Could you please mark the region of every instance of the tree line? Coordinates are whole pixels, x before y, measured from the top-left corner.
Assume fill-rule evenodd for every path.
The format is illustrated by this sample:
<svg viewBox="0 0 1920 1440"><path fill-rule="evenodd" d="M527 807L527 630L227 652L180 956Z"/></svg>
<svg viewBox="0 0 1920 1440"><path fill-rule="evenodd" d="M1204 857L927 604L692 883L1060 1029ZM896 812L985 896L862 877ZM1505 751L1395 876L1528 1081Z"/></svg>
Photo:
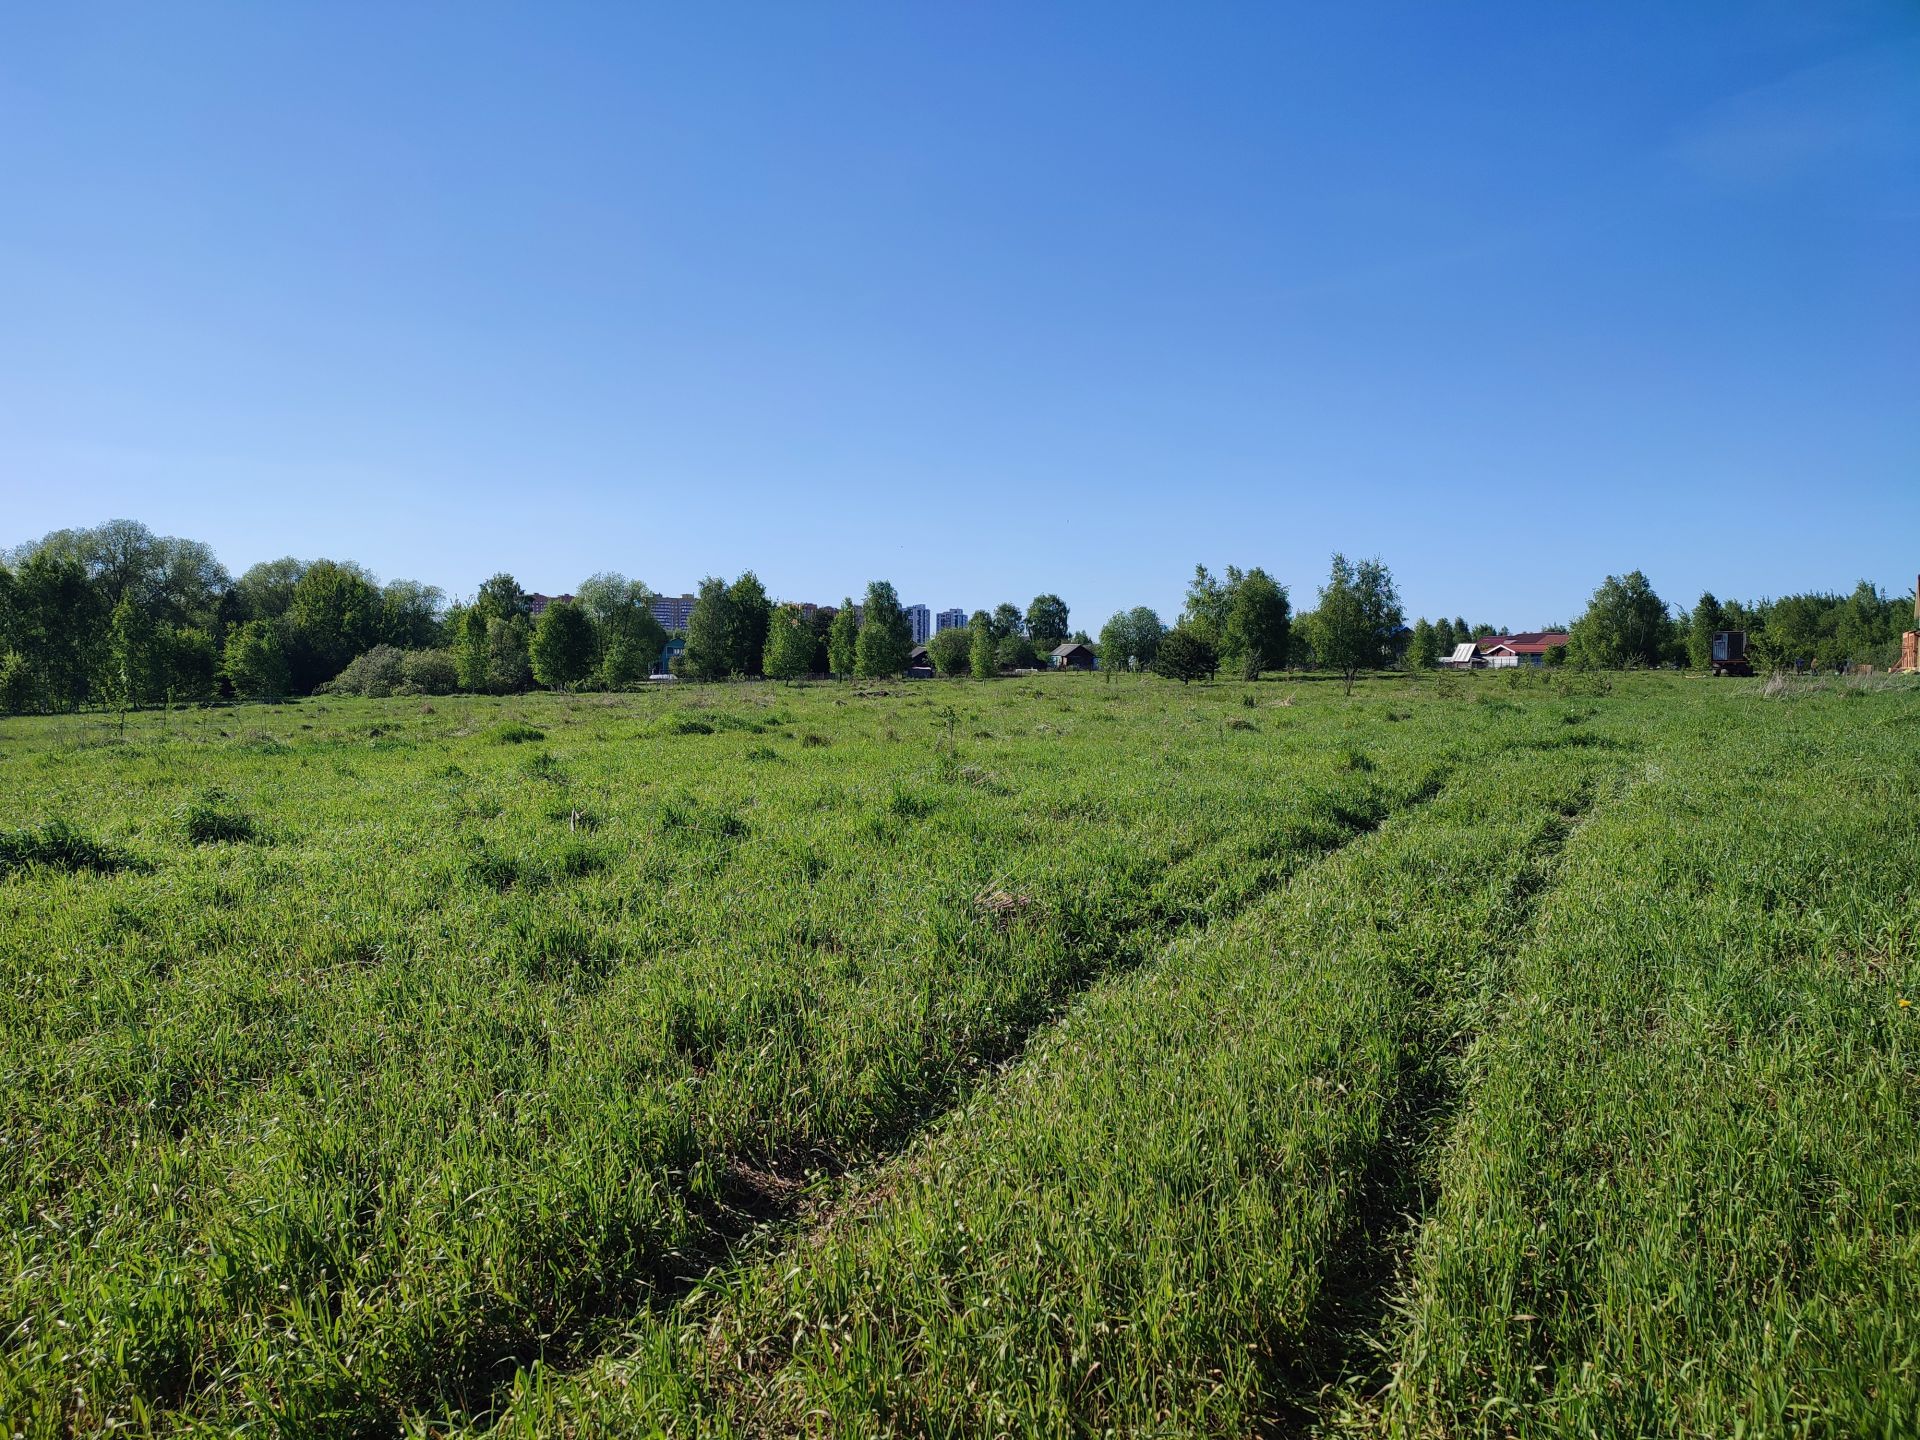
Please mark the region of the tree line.
<svg viewBox="0 0 1920 1440"><path fill-rule="evenodd" d="M202 542L157 535L139 523L119 519L94 528L61 530L0 556L0 711L18 713L336 691L372 695L630 687L654 673L669 642L646 584L611 571L589 576L571 598L535 605L511 574L488 577L469 600L451 603L439 588L406 579L383 582L352 561L278 559L231 576ZM1169 626L1147 605L1115 612L1095 638L1070 627L1070 609L1057 593L974 611L965 626L933 634L925 658L938 675L985 677L1038 667L1063 642L1087 645L1107 673L1148 672L1186 683L1227 672L1250 680L1277 669L1331 669L1349 686L1365 670L1432 667L1459 643L1499 632L1492 625L1421 618L1407 628L1392 573L1382 561L1334 555L1312 610L1295 615L1287 586L1261 568L1195 566L1180 615ZM1885 665L1895 657L1910 605L1863 581L1848 595L1812 593L1746 603L1703 595L1689 612L1670 607L1639 571L1606 578L1549 662L1601 668L1668 665L1708 668L1716 630L1745 630L1757 669ZM835 607L776 602L751 570L732 581L703 579L672 670L690 679L900 676L912 659L912 629L893 585L879 580Z"/></svg>
<svg viewBox="0 0 1920 1440"><path fill-rule="evenodd" d="M1812 592L1748 602L1718 600L1711 592L1703 593L1690 610L1662 601L1643 572L1607 577L1593 593L1585 611L1571 625L1553 624L1540 627L1545 632L1566 631L1567 644L1547 651L1546 663L1596 669L1671 667L1710 671L1714 635L1737 630L1747 636L1749 661L1757 671L1842 670L1859 665L1887 670L1898 660L1902 632L1913 625L1913 595L1891 596L1863 578L1850 593ZM1487 625L1466 629L1464 620L1429 622L1423 617L1413 626L1405 653L1409 668L1430 668L1448 655L1457 643L1503 632Z"/></svg>
<svg viewBox="0 0 1920 1440"><path fill-rule="evenodd" d="M0 713L27 713L334 692L370 695L518 692L536 687L622 689L656 674L670 637L653 612L654 594L644 583L611 571L592 575L571 596L540 607L511 574L489 576L469 600L451 603L439 588L409 580L384 582L352 561L281 559L256 564L235 579L202 542L158 535L138 522L117 520L95 527L57 531L0 556ZM892 583L873 581L859 605L849 596L837 607L776 603L750 570L730 583L713 576L702 581L672 671L691 679L897 676L909 667L912 626ZM1070 611L1060 596L1046 592L1023 609L1009 602L974 614L967 629L943 632L931 649L942 674L991 674L1039 665L1042 651L1085 634L1068 630Z"/></svg>

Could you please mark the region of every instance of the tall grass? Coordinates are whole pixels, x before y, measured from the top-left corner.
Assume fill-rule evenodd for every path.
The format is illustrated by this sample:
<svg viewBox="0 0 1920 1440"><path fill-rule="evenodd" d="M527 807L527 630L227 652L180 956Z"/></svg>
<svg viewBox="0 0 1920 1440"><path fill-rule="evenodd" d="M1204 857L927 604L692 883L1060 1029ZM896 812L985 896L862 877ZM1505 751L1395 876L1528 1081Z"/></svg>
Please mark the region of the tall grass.
<svg viewBox="0 0 1920 1440"><path fill-rule="evenodd" d="M508 1428L543 1433L1241 1433L1319 1427L1412 1433L1891 1432L1914 1393L1911 1064L1916 693L1898 686L1755 704L1757 686L1644 677L1569 688L1542 676L1288 687L1286 706L1246 708L1247 689L1052 677L1003 684L411 701L332 700L131 720L125 734L78 716L0 723L0 1186L0 1411L20 1434L256 1428L321 1435Z"/></svg>
<svg viewBox="0 0 1920 1440"><path fill-rule="evenodd" d="M1449 1045L1479 1021L1570 826L1619 759L1593 750L1548 771L1522 750L1467 769L1426 805L1408 805L1299 875L1288 889L1229 923L1179 940L1153 965L1096 986L1014 1072L792 1244L716 1287L703 1321L571 1379L528 1375L508 1416L518 1433L546 1434L583 1415L611 1433L634 1430L988 1435L1254 1433L1279 1416L1310 1417L1320 1388L1344 1375L1351 1328L1381 1319L1383 1271L1371 1262L1411 1194L1391 1167L1414 1163L1417 1131L1432 1123Z"/></svg>
<svg viewBox="0 0 1920 1440"><path fill-rule="evenodd" d="M520 1364L578 1362L640 1312L670 1304L808 1179L884 1157L976 1084L1087 983L1156 951L1168 933L1230 914L1425 782L1439 728L1400 727L1374 773L1351 774L1311 743L1250 750L1198 698L1168 712L1159 687L1136 686L1063 716L1033 687L963 689L969 720L1003 738L958 745L918 696L732 695L694 710L648 696L588 707L561 700L512 701L513 724L545 736L503 748L496 702L331 701L205 717L108 748L58 722L10 726L6 782L16 812L92 814L103 836L153 858L148 871L82 877L30 867L0 888L6 1204L13 1223L0 1409L44 1433L170 1416L381 1432L408 1414L486 1413ZM1372 733L1365 708L1327 713L1341 735ZM234 846L242 819L275 843ZM1014 919L982 897L1011 896ZM789 764L748 760L770 746Z"/></svg>
<svg viewBox="0 0 1920 1440"><path fill-rule="evenodd" d="M1901 1435L1920 1421L1920 1160L1918 998L1920 787L1913 694L1879 710L1833 697L1671 740L1635 791L1586 829L1517 972L1518 1001L1475 1058L1472 1102L1446 1155L1435 1212L1420 1238L1396 1380L1380 1423L1401 1434Z"/></svg>

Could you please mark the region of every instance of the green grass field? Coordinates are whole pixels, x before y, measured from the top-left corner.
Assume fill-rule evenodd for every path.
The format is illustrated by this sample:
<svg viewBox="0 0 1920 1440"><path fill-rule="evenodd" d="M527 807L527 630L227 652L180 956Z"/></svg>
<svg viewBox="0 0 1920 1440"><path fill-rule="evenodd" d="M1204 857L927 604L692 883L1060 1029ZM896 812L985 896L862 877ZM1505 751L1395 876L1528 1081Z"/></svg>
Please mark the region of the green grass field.
<svg viewBox="0 0 1920 1440"><path fill-rule="evenodd" d="M357 701L0 722L0 1409L16 1433L983 1435L1913 1435L1920 1416L1920 1003L1920 687L1815 683L1769 697L1755 681L1485 674L1200 686L1057 675L981 684L682 687L640 695Z"/></svg>

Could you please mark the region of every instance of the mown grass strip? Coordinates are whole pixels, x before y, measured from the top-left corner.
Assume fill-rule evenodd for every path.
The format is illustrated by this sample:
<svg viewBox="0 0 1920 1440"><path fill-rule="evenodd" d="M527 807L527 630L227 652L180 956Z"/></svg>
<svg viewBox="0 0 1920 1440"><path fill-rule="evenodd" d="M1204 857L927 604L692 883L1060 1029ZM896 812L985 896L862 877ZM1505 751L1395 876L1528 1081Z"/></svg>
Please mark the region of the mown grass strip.
<svg viewBox="0 0 1920 1440"><path fill-rule="evenodd" d="M571 1376L526 1375L504 1422L515 1433L630 1431L960 1435L1244 1433L1308 1413L1348 1342L1329 1328L1354 1318L1341 1251L1377 1222L1381 1158L1397 1153L1410 1112L1423 1112L1424 1067L1447 1045L1441 1006L1485 986L1489 953L1506 953L1533 884L1599 775L1622 762L1597 747L1546 771L1522 755L1491 761L1434 801L1331 857L1235 924L1178 942L1158 964L1095 988L1012 1073L945 1124L921 1151L875 1175L842 1216L720 1287L707 1315L647 1335L637 1356Z"/></svg>
<svg viewBox="0 0 1920 1440"><path fill-rule="evenodd" d="M1402 1435L1908 1435L1920 1421L1920 970L1914 858L1920 847L1920 731L1909 696L1903 718L1837 699L1782 708L1757 702L1661 755L1641 789L1582 832L1535 937L1519 957L1513 1003L1475 1056L1470 1103L1442 1168L1439 1206L1418 1244L1395 1382L1382 1407L1357 1407L1353 1427Z"/></svg>

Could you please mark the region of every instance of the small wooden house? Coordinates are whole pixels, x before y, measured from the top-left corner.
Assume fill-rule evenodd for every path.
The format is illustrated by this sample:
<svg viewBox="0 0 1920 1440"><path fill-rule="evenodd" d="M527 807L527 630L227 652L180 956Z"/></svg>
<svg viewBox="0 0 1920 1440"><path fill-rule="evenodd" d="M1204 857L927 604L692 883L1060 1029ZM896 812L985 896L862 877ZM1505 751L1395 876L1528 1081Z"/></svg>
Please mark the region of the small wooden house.
<svg viewBox="0 0 1920 1440"><path fill-rule="evenodd" d="M1055 647L1049 654L1048 661L1050 668L1062 670L1092 671L1097 663L1093 649L1084 644L1069 642Z"/></svg>

